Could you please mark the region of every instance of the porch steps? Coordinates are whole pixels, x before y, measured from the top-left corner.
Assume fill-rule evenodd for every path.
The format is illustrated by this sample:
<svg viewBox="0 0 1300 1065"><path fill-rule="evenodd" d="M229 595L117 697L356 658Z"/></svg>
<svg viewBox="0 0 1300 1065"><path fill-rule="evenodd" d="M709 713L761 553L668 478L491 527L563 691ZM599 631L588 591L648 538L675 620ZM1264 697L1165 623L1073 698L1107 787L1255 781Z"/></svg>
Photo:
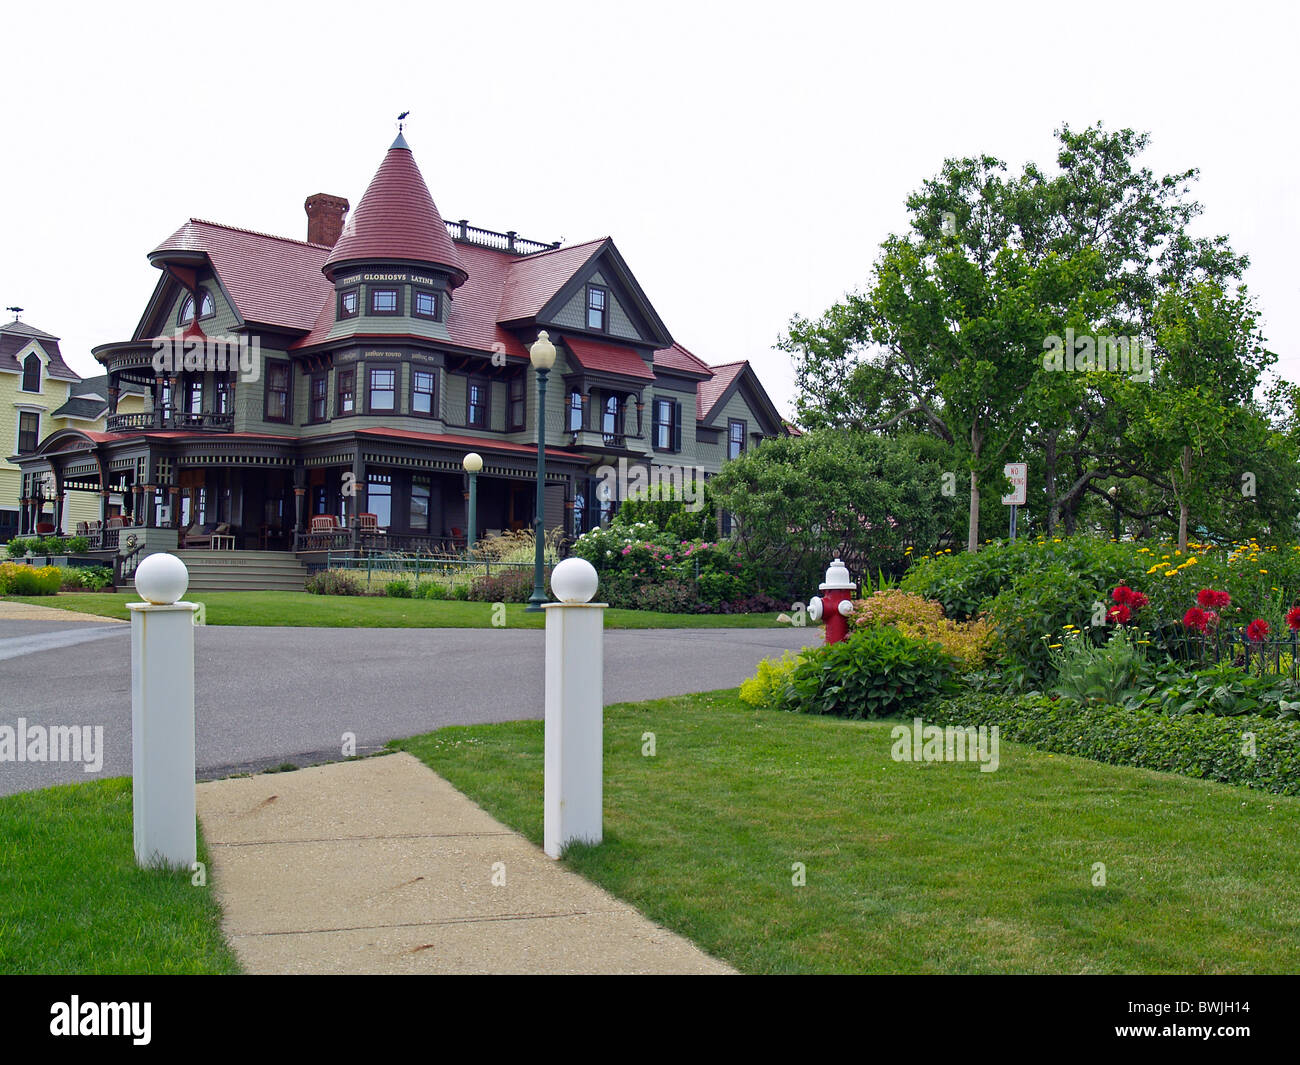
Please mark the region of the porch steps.
<svg viewBox="0 0 1300 1065"><path fill-rule="evenodd" d="M189 592L249 590L270 590L303 591L308 571L293 553L280 551L215 551L207 549L191 549L174 552L185 563L190 575Z"/></svg>

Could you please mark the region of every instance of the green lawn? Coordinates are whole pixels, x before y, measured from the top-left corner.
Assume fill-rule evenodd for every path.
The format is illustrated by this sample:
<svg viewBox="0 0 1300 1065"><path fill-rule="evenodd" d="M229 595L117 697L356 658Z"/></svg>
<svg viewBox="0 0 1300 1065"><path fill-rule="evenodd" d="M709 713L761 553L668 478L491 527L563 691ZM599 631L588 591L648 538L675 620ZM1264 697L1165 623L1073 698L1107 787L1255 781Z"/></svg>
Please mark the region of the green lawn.
<svg viewBox="0 0 1300 1065"><path fill-rule="evenodd" d="M347 627L483 628L492 626L494 604L451 601L315 595L304 592L270 591L189 592L184 599L205 604L205 623L212 625ZM610 609L605 612L607 629L688 628L770 628L783 624L776 621L776 614L701 615ZM88 613L113 618L128 619L127 603L141 601L136 593L86 593L31 597L11 596L9 600ZM524 604L506 604L506 628L544 628L544 614L526 612Z"/></svg>
<svg viewBox="0 0 1300 1065"><path fill-rule="evenodd" d="M240 970L220 931L220 913L209 886L193 887L191 873L140 870L134 863L131 779L116 778L0 797L0 972L10 974L112 974L235 973ZM200 838L199 861L207 861Z"/></svg>
<svg viewBox="0 0 1300 1065"><path fill-rule="evenodd" d="M605 718L605 843L569 850L569 866L746 973L1262 973L1300 970L1300 800L1002 744L999 771L984 774L972 763L900 763L890 760L890 723L858 722L752 710L727 691L607 708ZM450 728L400 743L503 821L541 844L543 725L524 723ZM792 863L806 865L806 887L792 886ZM656 756L641 754L645 732L655 733ZM1094 886L1094 863L1105 863L1106 885Z"/></svg>

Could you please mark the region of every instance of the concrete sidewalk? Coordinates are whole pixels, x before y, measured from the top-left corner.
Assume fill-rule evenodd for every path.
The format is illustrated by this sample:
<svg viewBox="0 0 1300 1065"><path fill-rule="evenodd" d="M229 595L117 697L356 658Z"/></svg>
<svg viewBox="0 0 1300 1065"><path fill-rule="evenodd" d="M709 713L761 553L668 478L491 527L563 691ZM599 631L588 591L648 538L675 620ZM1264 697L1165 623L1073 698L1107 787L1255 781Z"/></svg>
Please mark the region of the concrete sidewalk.
<svg viewBox="0 0 1300 1065"><path fill-rule="evenodd" d="M553 861L531 843L499 823L411 755L402 753L296 771L206 782L197 785L198 809L211 859L209 874L224 912L224 930L248 973L525 973L536 974L727 973L735 971Z"/></svg>
<svg viewBox="0 0 1300 1065"><path fill-rule="evenodd" d="M113 625L126 625L127 621L53 607L48 607L5 599L0 599L0 620L29 620L79 622L92 622Z"/></svg>

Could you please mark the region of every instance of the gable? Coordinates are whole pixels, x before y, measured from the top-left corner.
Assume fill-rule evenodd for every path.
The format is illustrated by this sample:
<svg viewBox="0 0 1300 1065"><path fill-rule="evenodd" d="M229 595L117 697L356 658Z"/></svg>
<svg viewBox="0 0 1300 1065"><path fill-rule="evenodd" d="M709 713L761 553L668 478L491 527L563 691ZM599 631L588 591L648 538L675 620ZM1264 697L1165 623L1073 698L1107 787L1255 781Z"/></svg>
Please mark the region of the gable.
<svg viewBox="0 0 1300 1065"><path fill-rule="evenodd" d="M570 277L536 315L538 325L588 332L593 336L604 336L651 345L658 350L672 345L672 339L662 321L611 241L606 241L601 249ZM587 293L589 284L601 286L607 293L607 325L604 331L587 329Z"/></svg>

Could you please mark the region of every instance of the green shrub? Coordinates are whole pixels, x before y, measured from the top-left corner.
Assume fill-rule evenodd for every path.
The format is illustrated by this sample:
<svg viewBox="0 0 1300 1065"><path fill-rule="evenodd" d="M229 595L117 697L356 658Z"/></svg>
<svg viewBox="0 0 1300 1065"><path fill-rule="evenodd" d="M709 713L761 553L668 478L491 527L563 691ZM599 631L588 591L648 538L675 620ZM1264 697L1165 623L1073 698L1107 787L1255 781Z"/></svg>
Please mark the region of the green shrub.
<svg viewBox="0 0 1300 1065"><path fill-rule="evenodd" d="M0 594L24 596L36 596L55 595L61 589L64 571L54 565L37 568L10 562L0 563Z"/></svg>
<svg viewBox="0 0 1300 1065"><path fill-rule="evenodd" d="M787 698L787 691L794 672L802 659L802 654L787 651L779 659L765 658L759 662L755 676L741 683L738 694L742 701L759 708L772 709L780 708Z"/></svg>
<svg viewBox="0 0 1300 1065"><path fill-rule="evenodd" d="M500 571L491 575L475 577L468 590L468 600L482 602L527 603L533 592L533 570L521 568ZM549 588L550 568L544 571L545 586Z"/></svg>
<svg viewBox="0 0 1300 1065"><path fill-rule="evenodd" d="M414 594L414 586L410 581L403 579L399 579L386 582L385 587L385 595L389 597L398 598L413 598Z"/></svg>
<svg viewBox="0 0 1300 1065"><path fill-rule="evenodd" d="M1002 739L1030 744L1043 750L1086 757L1101 762L1176 773L1283 794L1300 794L1300 723L1252 716L1226 718L1203 714L1174 717L1152 710L1102 706L1077 706L1039 696L983 696L966 693L962 698L942 701L928 708L927 720L941 726L999 725Z"/></svg>
<svg viewBox="0 0 1300 1065"><path fill-rule="evenodd" d="M36 538L22 537L15 537L8 542L7 547L8 557L13 558L22 558L30 551L35 554L34 549L39 542Z"/></svg>
<svg viewBox="0 0 1300 1065"><path fill-rule="evenodd" d="M1061 644L1051 646L1048 651L1049 661L1058 676L1053 692L1068 702L1083 705L1121 705L1137 696L1144 669L1144 657L1139 643L1140 635L1122 627L1116 627L1107 642L1099 646L1085 633L1064 637Z"/></svg>
<svg viewBox="0 0 1300 1065"><path fill-rule="evenodd" d="M454 601L469 601L471 596L471 586L466 583L457 583L452 586L450 598Z"/></svg>
<svg viewBox="0 0 1300 1065"><path fill-rule="evenodd" d="M1255 715L1285 719L1300 719L1300 686L1287 676L1250 674L1227 663L1189 672L1171 662L1155 670L1145 680L1140 698L1127 700L1126 705L1139 705L1175 717L1191 713L1204 713L1221 716Z"/></svg>
<svg viewBox="0 0 1300 1065"><path fill-rule="evenodd" d="M98 591L109 586L113 580L112 571L106 567L73 567L62 570L61 588L65 590L81 590Z"/></svg>
<svg viewBox="0 0 1300 1065"><path fill-rule="evenodd" d="M951 689L956 662L933 642L908 638L889 626L878 626L857 631L843 641L806 652L791 678L785 708L805 713L828 714L850 718L882 717L900 712Z"/></svg>
<svg viewBox="0 0 1300 1065"><path fill-rule="evenodd" d="M444 600L450 597L450 590L442 582L434 580L424 580L418 582L415 591L415 598L434 600Z"/></svg>
<svg viewBox="0 0 1300 1065"><path fill-rule="evenodd" d="M355 571L343 569L318 570L309 576L305 583L305 590L312 594L358 596L364 594L363 580Z"/></svg>
<svg viewBox="0 0 1300 1065"><path fill-rule="evenodd" d="M89 541L87 537L83 536L74 536L68 538L65 542L65 549L68 554L85 554L89 549Z"/></svg>
<svg viewBox="0 0 1300 1065"><path fill-rule="evenodd" d="M37 545L33 552L35 554L43 554L48 556L63 555L68 553L65 541L60 535L50 535L37 540Z"/></svg>
<svg viewBox="0 0 1300 1065"><path fill-rule="evenodd" d="M631 596L631 609L669 613L681 613L689 611L696 601L695 589L688 582L678 579L672 579L659 583L648 584L636 590Z"/></svg>

